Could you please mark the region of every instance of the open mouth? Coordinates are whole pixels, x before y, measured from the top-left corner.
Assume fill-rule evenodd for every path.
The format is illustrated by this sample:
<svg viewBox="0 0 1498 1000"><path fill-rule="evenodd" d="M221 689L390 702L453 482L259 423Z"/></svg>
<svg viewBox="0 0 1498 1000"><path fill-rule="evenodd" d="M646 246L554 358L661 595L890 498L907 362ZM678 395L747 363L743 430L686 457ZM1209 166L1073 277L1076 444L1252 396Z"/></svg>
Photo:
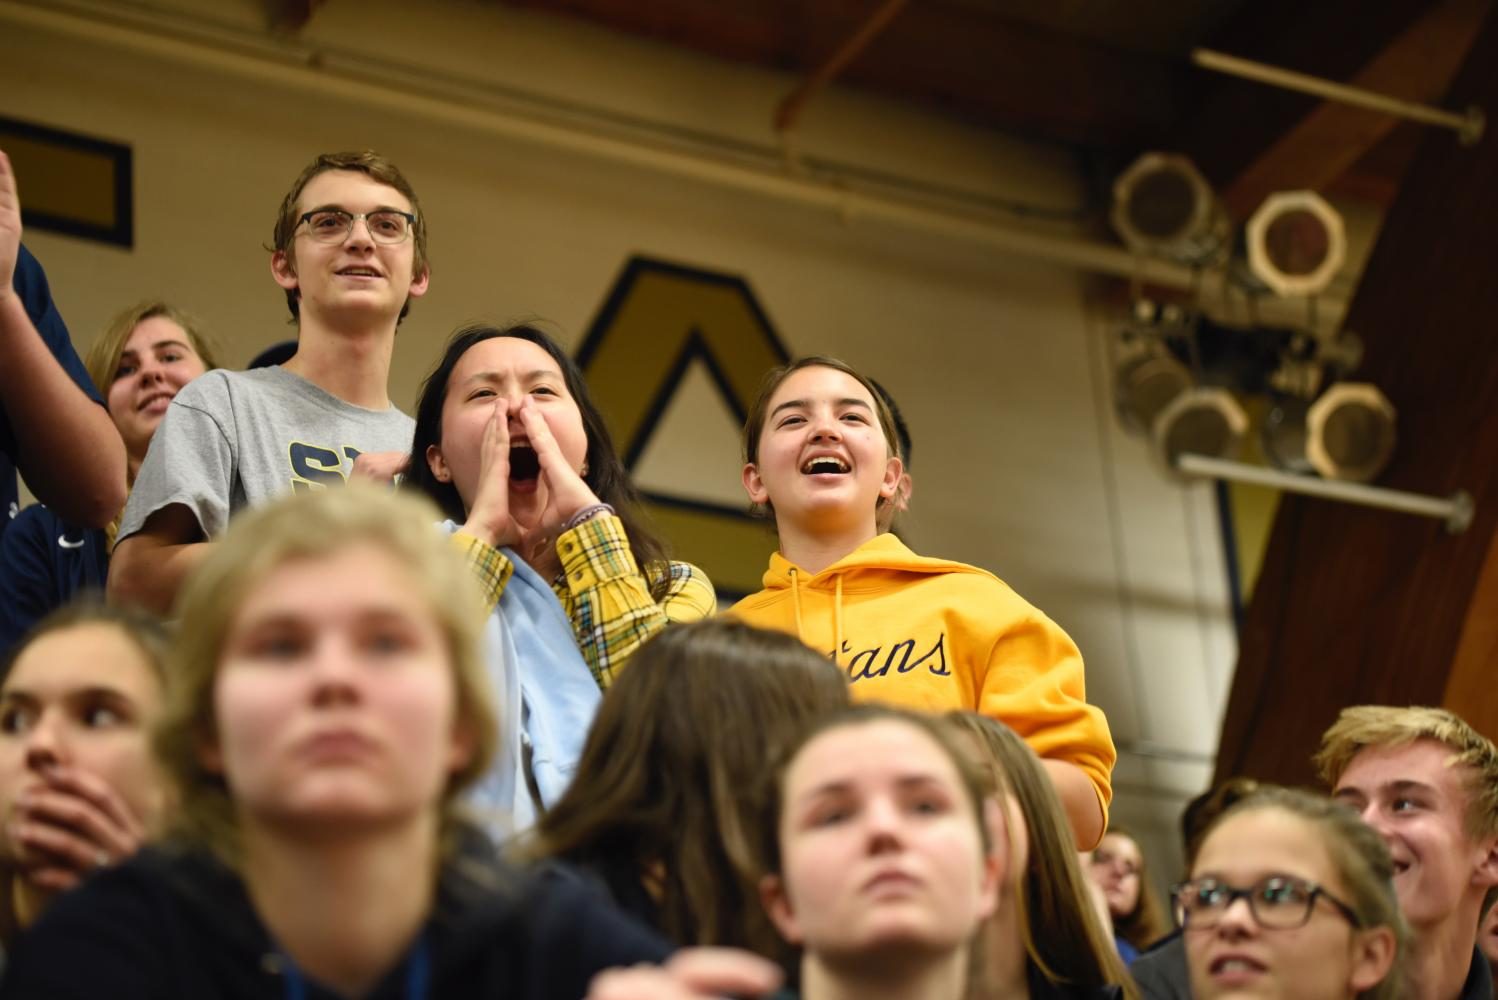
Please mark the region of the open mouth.
<svg viewBox="0 0 1498 1000"><path fill-rule="evenodd" d="M1213 961L1209 967L1209 974L1216 976L1222 976L1251 975L1264 972L1265 968L1262 964L1242 956L1224 956Z"/></svg>
<svg viewBox="0 0 1498 1000"><path fill-rule="evenodd" d="M359 266L353 266L340 269L336 272L340 275L347 276L377 278L381 276L379 272L374 268Z"/></svg>
<svg viewBox="0 0 1498 1000"><path fill-rule="evenodd" d="M539 459L536 452L528 446L522 445L511 448L509 455L509 476L511 484L533 484L538 480L540 471Z"/></svg>
<svg viewBox="0 0 1498 1000"><path fill-rule="evenodd" d="M833 456L821 456L810 459L802 466L800 471L806 475L845 474L850 471L850 467L845 461Z"/></svg>

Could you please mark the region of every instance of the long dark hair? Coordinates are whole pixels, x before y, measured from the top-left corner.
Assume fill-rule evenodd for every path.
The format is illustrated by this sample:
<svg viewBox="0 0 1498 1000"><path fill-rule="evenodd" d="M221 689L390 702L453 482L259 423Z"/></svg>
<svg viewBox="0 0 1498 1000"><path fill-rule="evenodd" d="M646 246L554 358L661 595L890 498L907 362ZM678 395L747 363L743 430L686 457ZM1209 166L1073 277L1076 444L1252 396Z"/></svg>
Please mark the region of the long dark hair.
<svg viewBox="0 0 1498 1000"><path fill-rule="evenodd" d="M1018 880L1019 927L1029 964L1053 986L1087 991L1118 984L1126 1000L1137 1000L1140 994L1130 979L1111 937L1095 914L1063 807L1040 761L1020 736L1002 722L967 711L953 711L942 717L949 730L974 740L984 762L985 792L999 799L1011 794L1020 810L1030 845L1025 869L1009 877Z"/></svg>
<svg viewBox="0 0 1498 1000"><path fill-rule="evenodd" d="M470 348L491 338L508 337L527 341L543 349L558 365L569 393L579 408L587 441L584 480L601 502L611 505L622 522L633 553L657 600L663 595L670 582L669 567L665 545L643 519L638 508L639 498L617 453L603 417L590 396L580 370L555 341L543 331L524 323L501 327L479 323L458 329L450 340L439 363L423 384L416 412L416 425L410 457L403 485L428 495L450 519L461 524L468 514L454 485L437 480L426 458L428 447L442 443L442 412L454 368Z"/></svg>
<svg viewBox="0 0 1498 1000"><path fill-rule="evenodd" d="M679 945L736 945L787 961L790 957L759 902L758 881L766 866L760 827L771 788L766 764L824 716L847 708L849 693L845 675L826 658L788 634L761 629L731 619L719 618L669 627L645 644L604 698L568 792L539 822L530 856L560 858L586 866L641 870L661 864L660 930Z"/></svg>

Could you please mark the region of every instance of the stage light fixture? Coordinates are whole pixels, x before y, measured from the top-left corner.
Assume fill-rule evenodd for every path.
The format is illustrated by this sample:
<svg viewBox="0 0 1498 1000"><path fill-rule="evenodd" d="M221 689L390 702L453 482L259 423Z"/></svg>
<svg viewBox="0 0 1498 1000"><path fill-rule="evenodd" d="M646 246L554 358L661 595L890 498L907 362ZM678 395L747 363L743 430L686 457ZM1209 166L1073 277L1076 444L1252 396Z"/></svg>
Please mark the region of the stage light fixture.
<svg viewBox="0 0 1498 1000"><path fill-rule="evenodd" d="M1306 415L1306 458L1323 478L1364 483L1372 481L1387 466L1396 443L1397 411L1381 391L1371 383L1344 383L1333 384L1309 408Z"/></svg>
<svg viewBox="0 0 1498 1000"><path fill-rule="evenodd" d="M1121 363L1116 374L1115 400L1122 422L1127 429L1142 434L1151 434L1155 419L1174 400L1193 386L1193 380L1187 367L1162 348L1142 353Z"/></svg>
<svg viewBox="0 0 1498 1000"><path fill-rule="evenodd" d="M1111 223L1127 246L1137 253L1162 256L1190 266L1204 266L1222 259L1229 250L1231 226L1226 212L1192 161L1182 155L1153 152L1144 154L1115 180Z"/></svg>
<svg viewBox="0 0 1498 1000"><path fill-rule="evenodd" d="M1284 397L1275 400L1266 412L1260 428L1260 447L1269 464L1284 471L1302 475L1314 475L1316 470L1307 457L1307 433L1306 420L1309 404L1307 400L1293 397Z"/></svg>
<svg viewBox="0 0 1498 1000"><path fill-rule="evenodd" d="M1240 451L1249 421L1242 407L1230 392L1223 388L1194 387L1178 395L1155 417L1151 430L1151 439L1155 454L1167 470L1176 475L1176 458L1185 453L1215 458L1235 458Z"/></svg>
<svg viewBox="0 0 1498 1000"><path fill-rule="evenodd" d="M1340 214L1318 195L1310 191L1291 191L1272 194L1252 216L1245 231L1249 272L1277 295L1313 296L1325 291L1345 261L1346 253L1345 229Z"/></svg>

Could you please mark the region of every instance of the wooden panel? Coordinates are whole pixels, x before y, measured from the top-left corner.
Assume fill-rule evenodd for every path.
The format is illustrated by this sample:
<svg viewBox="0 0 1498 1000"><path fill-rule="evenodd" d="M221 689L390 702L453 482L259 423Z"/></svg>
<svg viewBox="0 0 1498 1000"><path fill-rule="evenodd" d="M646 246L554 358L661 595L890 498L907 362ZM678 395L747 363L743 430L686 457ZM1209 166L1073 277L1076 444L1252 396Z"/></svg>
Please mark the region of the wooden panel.
<svg viewBox="0 0 1498 1000"><path fill-rule="evenodd" d="M1465 487L1476 499L1476 518L1467 533L1452 537L1435 521L1297 497L1283 500L1245 625L1240 655L1224 723L1217 770L1218 779L1240 773L1291 783L1312 780L1308 757L1341 706L1358 703L1439 704L1445 699L1463 628L1482 593L1478 584L1498 520L1498 367L1491 317L1498 315L1498 283L1490 279L1498 222L1498 133L1467 149L1445 130L1427 130L1401 193L1393 204L1346 322L1363 336L1368 350L1362 375L1382 387L1399 411L1400 446L1382 484L1441 496ZM1489 16L1445 103L1498 108L1498 17Z"/></svg>
<svg viewBox="0 0 1498 1000"><path fill-rule="evenodd" d="M1488 549L1481 574L1465 620L1442 702L1444 706L1457 713L1490 738L1498 738L1498 531Z"/></svg>

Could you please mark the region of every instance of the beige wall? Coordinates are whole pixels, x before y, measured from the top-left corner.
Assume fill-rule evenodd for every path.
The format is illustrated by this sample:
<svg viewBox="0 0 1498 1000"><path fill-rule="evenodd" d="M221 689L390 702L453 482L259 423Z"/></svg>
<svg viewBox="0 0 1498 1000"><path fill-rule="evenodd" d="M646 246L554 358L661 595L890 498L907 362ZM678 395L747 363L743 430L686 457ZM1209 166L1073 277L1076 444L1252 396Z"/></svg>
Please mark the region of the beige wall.
<svg viewBox="0 0 1498 1000"><path fill-rule="evenodd" d="M1173 826L1180 801L1206 782L1233 653L1211 494L1166 484L1136 441L1118 434L1109 408L1103 320L1087 310L1085 275L946 237L900 229L501 137L494 132L423 120L355 97L327 96L39 27L1 21L7 55L0 63L0 113L127 143L135 152L137 245L129 252L31 230L26 241L43 261L81 351L114 310L145 295L163 295L198 313L217 334L234 366L291 332L263 250L283 188L316 151L373 145L401 164L420 190L432 229L433 285L401 330L392 381L395 399L408 406L448 331L469 318L545 317L575 345L626 260L636 252L743 276L792 352L839 354L884 382L904 407L916 437L916 494L906 533L917 549L990 567L1071 631L1087 655L1090 696L1107 711L1121 745L1116 813L1144 831L1159 865L1173 868ZM506 8L457 2L407 3L332 3L320 10L303 40L420 67L765 145L773 105L794 81ZM801 130L805 150L996 196L1067 207L1082 196L1068 156L834 88L814 105ZM640 469L645 486L737 503L737 430L702 378L691 378ZM261 4L177 1L243 30L257 27Z"/></svg>

